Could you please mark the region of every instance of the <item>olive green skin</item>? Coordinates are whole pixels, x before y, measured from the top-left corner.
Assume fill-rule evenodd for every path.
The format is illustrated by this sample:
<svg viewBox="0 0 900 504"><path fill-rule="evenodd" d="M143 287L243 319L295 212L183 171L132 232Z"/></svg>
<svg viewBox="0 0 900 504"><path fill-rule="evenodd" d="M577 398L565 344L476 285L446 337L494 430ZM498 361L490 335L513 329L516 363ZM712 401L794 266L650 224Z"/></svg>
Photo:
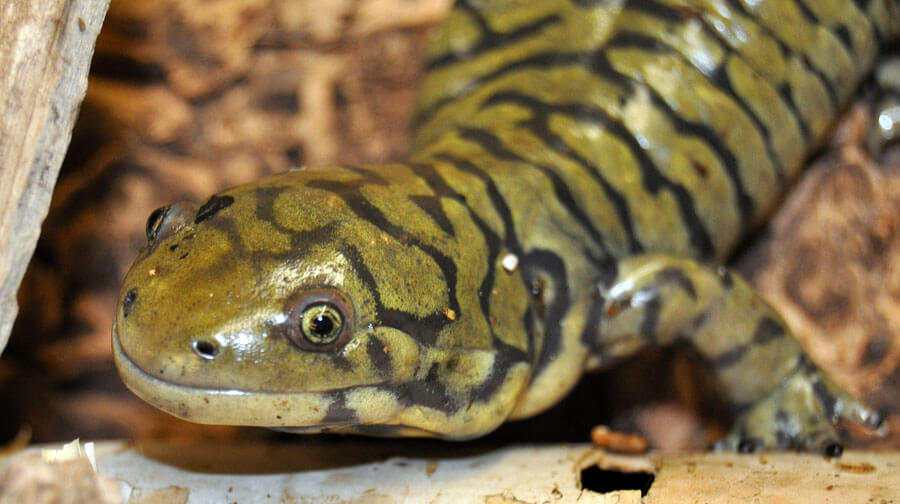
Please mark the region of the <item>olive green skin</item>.
<svg viewBox="0 0 900 504"><path fill-rule="evenodd" d="M308 187L314 183L347 183L366 179L357 172L336 168L292 172L228 191L235 203L201 224L171 225L172 233L158 236L153 246L144 251L125 279L125 293L136 288L136 298L118 313L114 342L118 363L127 383L142 397L182 417L203 422L287 427L306 426L335 428L343 424L334 408L335 396L329 391L340 391L342 407L355 410L354 422L414 426L424 432L444 433L451 428L453 437L473 436L496 426L508 415L528 381L529 365L519 362L485 405L475 404L453 417L401 405L393 390L406 382L428 383L431 368L459 367L459 374L446 374L446 395L458 403L487 376L495 359L495 348L477 305L461 301L451 322L444 310L450 306L442 271L428 255L408 240L424 242L447 253L449 260L463 264L484 263L483 251L424 229L405 241L357 218L338 193ZM345 307L345 330L349 333L340 346L323 349L298 348L283 326L297 326L297 320L285 314L311 295ZM492 331L523 352L528 348L523 322L530 298L522 282L510 274L510 281L496 285L498 319ZM399 166L387 171L389 192L403 191L411 194L431 192L406 168ZM376 308L401 311L411 319L406 331L381 325ZM430 345L416 339L416 325L444 323L452 329L430 336ZM475 289L483 271L468 267L457 275L458 289ZM192 349L196 340L211 341L218 349L215 359L202 359ZM464 206L448 203L446 216L462 228L469 221ZM168 210L167 220L194 213L189 205ZM394 269L366 269L361 273L359 264L391 264ZM519 313L517 320L504 314Z"/></svg>
<svg viewBox="0 0 900 504"><path fill-rule="evenodd" d="M198 209L186 204L171 205L148 221L148 244L126 277L112 340L122 379L140 396L175 415L197 422L387 435L423 435L462 439L485 434L507 419L526 417L550 407L568 392L584 371L612 363L647 346L687 341L709 360L740 417L721 447L834 449L836 421L854 421L876 426L880 419L822 376L802 351L777 313L737 277L717 267L740 238L771 210L860 78L871 68L880 40L892 39L898 29L898 5L895 1L795 0L649 0L613 2L559 1L460 3L438 32L429 52L412 150L405 164L299 170L224 191ZM339 337L329 344L314 344L299 330L305 307L322 302L343 315Z"/></svg>

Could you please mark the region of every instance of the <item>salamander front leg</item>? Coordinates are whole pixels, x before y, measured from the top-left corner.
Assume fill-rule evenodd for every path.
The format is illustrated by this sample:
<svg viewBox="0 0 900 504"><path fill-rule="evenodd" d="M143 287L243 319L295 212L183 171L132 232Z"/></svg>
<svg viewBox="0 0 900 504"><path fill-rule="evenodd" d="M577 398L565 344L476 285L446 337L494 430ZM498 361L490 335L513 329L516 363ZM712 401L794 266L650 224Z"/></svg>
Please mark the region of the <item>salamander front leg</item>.
<svg viewBox="0 0 900 504"><path fill-rule="evenodd" d="M843 421L861 423L874 428L880 425L882 418L833 384L808 358L779 315L744 280L722 268L710 268L688 258L649 253L621 262L617 277L604 292L605 303L600 321L597 354L604 360L625 356L644 346L667 345L680 340L687 341L710 362L737 414L737 421L730 434L718 443L716 448L749 452L764 448L818 451L835 456L842 452L835 425Z"/></svg>

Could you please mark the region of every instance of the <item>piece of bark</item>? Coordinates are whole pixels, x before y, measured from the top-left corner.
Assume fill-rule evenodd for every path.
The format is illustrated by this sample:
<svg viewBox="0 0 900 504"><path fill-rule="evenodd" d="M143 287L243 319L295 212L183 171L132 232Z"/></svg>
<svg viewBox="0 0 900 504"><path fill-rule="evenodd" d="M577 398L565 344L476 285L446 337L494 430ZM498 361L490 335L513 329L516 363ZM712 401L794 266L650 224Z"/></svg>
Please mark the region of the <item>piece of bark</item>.
<svg viewBox="0 0 900 504"><path fill-rule="evenodd" d="M51 462L46 460L37 452L29 452L25 455L13 458L0 469L0 504L77 504L84 503L107 504L122 504L121 491L116 481L95 472L87 458L76 458L68 460Z"/></svg>
<svg viewBox="0 0 900 504"><path fill-rule="evenodd" d="M86 89L88 71L95 42L110 0L35 0L4 2L0 24L0 120L0 248L0 353L5 346L17 311L16 293L39 236L41 223L46 215L55 181L71 136L72 127Z"/></svg>

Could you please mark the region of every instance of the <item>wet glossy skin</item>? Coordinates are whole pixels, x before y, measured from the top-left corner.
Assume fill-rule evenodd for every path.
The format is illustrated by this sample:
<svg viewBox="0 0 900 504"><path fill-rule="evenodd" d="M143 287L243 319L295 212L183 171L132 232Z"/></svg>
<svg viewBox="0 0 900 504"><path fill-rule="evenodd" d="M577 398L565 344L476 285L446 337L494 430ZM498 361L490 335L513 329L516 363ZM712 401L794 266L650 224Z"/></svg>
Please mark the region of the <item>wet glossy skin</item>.
<svg viewBox="0 0 900 504"><path fill-rule="evenodd" d="M222 192L198 209L180 203L152 215L148 223L148 244L125 279L113 340L117 364L126 383L142 398L178 416L200 422L392 435L429 435L457 439L485 434L507 419L532 415L556 403L587 370L612 363L644 347L687 341L709 360L740 417L721 447L745 450L768 447L839 451L833 422L854 421L876 426L880 419L827 380L807 358L779 316L738 277L716 267L746 230L766 214L874 58L879 41L898 29L893 2L868 1L865 13L852 1L662 1L497 3L477 8L463 2L440 29L431 51L418 115L415 148L405 164L296 171Z"/></svg>
<svg viewBox="0 0 900 504"><path fill-rule="evenodd" d="M129 361L142 363L131 372L153 375L145 393L158 393L157 385L177 380L174 398L160 399L182 416L214 422L238 423L283 427L308 425L331 426L344 422L341 409L332 406L335 397L316 393L338 390L348 409L358 401L380 402L365 420L374 423L414 424L403 420L406 410L396 403L396 391L405 387L407 396L423 403L462 402L472 390L472 378L482 379L491 373L495 358L490 338L467 337L466 346L450 344L440 349L437 335L426 334L451 322L444 310L451 306L439 261L462 260L471 250L447 250L462 257L434 257L372 225L361 225L337 194L307 187L361 179L358 173L336 170L300 171L228 192L229 205L197 224L191 207L169 208L152 247L142 255L125 281L139 284L117 323L117 331ZM315 346L296 331L304 306L321 300L343 313L341 336L331 344ZM445 368L451 361L464 368L465 378L450 380L439 395L429 390L427 377L434 369ZM236 373L243 377L237 390L267 394L266 404L249 409L237 404L247 396L230 390L212 392L205 389L227 389ZM380 313L382 320L411 296L418 301L397 327L383 327L373 314ZM415 276L372 273L363 265L380 261L415 270ZM485 425L471 423L482 407L474 403L458 421L458 435L469 435L469 429L485 429ZM138 333L164 331L169 336L135 341L129 345L121 326ZM512 329L495 324L495 332L507 331L511 342L526 347L520 320ZM510 373L510 383L524 385L528 368L522 363ZM489 392L508 395L505 414L513 406L514 396L500 383ZM500 423L495 400L490 401L489 422ZM527 307L524 289L519 283L520 313ZM422 423L417 413L415 426L430 431L440 427ZM393 181L398 186L410 178L398 170ZM447 213L449 219L458 219L462 206ZM456 324L467 323L459 306ZM271 224L263 225L257 220L263 215ZM313 210L303 211L297 202L310 206ZM436 340L424 345L420 338ZM378 292L370 288L378 280ZM294 394L298 389L312 394ZM217 413L225 407L228 416Z"/></svg>

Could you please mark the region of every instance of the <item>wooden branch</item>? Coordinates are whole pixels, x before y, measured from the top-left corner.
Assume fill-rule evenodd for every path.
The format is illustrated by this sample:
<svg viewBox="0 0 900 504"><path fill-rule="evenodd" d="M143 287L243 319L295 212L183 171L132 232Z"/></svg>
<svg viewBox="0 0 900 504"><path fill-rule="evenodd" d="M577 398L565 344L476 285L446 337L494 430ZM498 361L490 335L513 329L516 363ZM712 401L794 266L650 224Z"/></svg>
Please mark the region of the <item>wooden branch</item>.
<svg viewBox="0 0 900 504"><path fill-rule="evenodd" d="M47 213L54 184L71 137L74 121L86 90L88 72L96 38L109 4L109 0L30 0L4 2L0 14L0 146L0 352L5 348L17 311L16 292L35 248L42 222Z"/></svg>

